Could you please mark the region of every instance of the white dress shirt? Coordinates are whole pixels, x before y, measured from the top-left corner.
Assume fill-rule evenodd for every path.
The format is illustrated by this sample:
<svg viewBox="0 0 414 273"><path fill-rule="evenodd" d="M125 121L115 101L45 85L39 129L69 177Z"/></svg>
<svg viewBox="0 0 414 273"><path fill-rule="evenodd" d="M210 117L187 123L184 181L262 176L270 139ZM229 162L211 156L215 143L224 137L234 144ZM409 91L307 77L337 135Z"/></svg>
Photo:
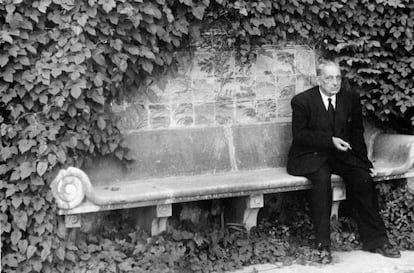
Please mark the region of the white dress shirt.
<svg viewBox="0 0 414 273"><path fill-rule="evenodd" d="M330 96L330 97L326 95L319 90L321 96L326 110L328 110L329 103L328 99L331 98L332 100L332 104L334 109L336 109L336 95Z"/></svg>

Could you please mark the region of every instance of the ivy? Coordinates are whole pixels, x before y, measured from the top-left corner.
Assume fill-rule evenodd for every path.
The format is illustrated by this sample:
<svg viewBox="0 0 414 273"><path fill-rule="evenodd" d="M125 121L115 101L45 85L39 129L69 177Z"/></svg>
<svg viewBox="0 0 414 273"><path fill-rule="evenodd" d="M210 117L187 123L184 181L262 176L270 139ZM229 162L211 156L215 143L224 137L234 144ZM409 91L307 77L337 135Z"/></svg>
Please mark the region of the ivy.
<svg viewBox="0 0 414 273"><path fill-rule="evenodd" d="M113 242L92 242L85 247L89 249L84 256L78 254L78 248L66 240L57 217L55 205L48 185L59 169L70 165L81 166L86 155L113 154L122 160L128 157L116 119L111 113L111 103L128 98L130 92L145 92L147 85L177 65L176 51L202 42L208 30L219 34L224 40L214 46L236 47L241 62L253 57L253 49L257 46L293 40L313 46L323 55L337 58L344 68L344 75L353 87L361 91L365 113L381 121L391 120L396 117L403 117L413 109L413 76L414 65L413 50L414 2L406 0L382 1L323 1L317 0L297 1L159 0L155 1L109 0L0 0L0 210L2 253L2 264L4 272L56 272L71 272L79 260L92 260L97 272L107 264L94 250L112 246ZM248 245L234 239L240 255L240 263L250 258L242 253L250 253ZM410 206L400 208L394 204L389 214L403 216L412 211ZM216 266L201 252L194 265L212 267ZM181 252L174 243L171 247L178 256ZM395 231L403 224L396 223ZM216 256L222 258L216 248Z"/></svg>

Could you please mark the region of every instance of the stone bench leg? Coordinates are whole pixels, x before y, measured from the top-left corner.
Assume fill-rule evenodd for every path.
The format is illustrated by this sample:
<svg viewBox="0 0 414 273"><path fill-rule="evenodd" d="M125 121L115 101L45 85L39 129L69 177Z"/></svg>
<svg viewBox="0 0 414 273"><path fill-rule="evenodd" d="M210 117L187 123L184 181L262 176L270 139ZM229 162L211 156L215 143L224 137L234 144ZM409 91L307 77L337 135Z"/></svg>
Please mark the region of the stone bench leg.
<svg viewBox="0 0 414 273"><path fill-rule="evenodd" d="M137 223L142 228L152 236L157 235L167 230L167 223L168 217L172 216L172 204L163 204L152 207L139 208L138 212Z"/></svg>
<svg viewBox="0 0 414 273"><path fill-rule="evenodd" d="M225 220L226 224L241 224L248 230L257 225L257 216L259 211L264 205L263 194L259 194L255 195L251 195L246 197L239 197L233 198L227 202L225 209Z"/></svg>
<svg viewBox="0 0 414 273"><path fill-rule="evenodd" d="M62 238L66 238L70 240L71 241L75 241L76 237L77 237L78 231L81 226L82 221L81 220L81 214L74 214L72 215L68 215L60 216L58 220L58 232Z"/></svg>
<svg viewBox="0 0 414 273"><path fill-rule="evenodd" d="M342 184L337 184L332 186L333 195L333 199L331 211L331 220L336 220L338 219L338 215L339 205L341 201L346 199L346 189L344 183L340 183Z"/></svg>

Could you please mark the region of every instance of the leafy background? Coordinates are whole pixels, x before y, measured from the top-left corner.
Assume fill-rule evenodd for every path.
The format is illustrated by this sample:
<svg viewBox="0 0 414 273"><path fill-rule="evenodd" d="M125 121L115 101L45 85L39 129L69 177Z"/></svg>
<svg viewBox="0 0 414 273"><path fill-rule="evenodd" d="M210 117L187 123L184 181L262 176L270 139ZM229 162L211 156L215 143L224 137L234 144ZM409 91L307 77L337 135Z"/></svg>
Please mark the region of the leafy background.
<svg viewBox="0 0 414 273"><path fill-rule="evenodd" d="M69 165L80 166L85 155L111 153L122 159L127 158L117 120L110 112L112 102L125 100L131 93L144 92L149 84L177 65L174 51L203 45L202 33L210 29L224 30L228 35L223 45L236 49L242 63L254 57L251 48L265 44L275 44L289 40L314 46L322 55L338 58L346 71L345 76L351 86L361 91L365 113L391 128L412 133L413 115L413 47L414 3L407 0L324 1L320 0L287 1L165 0L39 0L0 0L0 146L0 205L2 268L5 272L72 272L76 267L84 266L81 272L130 272L121 261L144 255L149 263L170 268L171 263L180 266L176 255L193 253L185 263L210 269L215 264L222 264L226 261L236 261L237 265L260 260L260 251L254 256L243 232L237 231L241 239L227 231L217 231L210 233L205 245L196 236L185 233L170 241L162 237L144 240L142 245L136 243L142 236L119 239L110 234L102 238L90 238L80 244L67 240L63 227L56 215L56 208L48 185L59 169ZM392 206L385 208L388 226L403 247L412 247L413 202L402 187L396 188L386 185L380 187L383 201ZM218 243L228 246L233 256L219 255L221 249L208 248ZM276 234L286 234L286 229ZM250 253L247 257L240 253Z"/></svg>

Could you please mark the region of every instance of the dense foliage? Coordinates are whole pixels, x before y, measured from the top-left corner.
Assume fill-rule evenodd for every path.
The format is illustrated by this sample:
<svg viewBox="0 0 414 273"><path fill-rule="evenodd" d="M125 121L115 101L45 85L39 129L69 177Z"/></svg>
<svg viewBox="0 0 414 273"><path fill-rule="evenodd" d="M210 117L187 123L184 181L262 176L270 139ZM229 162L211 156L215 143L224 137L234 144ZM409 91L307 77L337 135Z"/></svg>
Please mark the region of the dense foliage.
<svg viewBox="0 0 414 273"><path fill-rule="evenodd" d="M116 120L110 113L110 105L115 100L124 98L130 92L145 92L145 86L175 64L174 54L176 50L201 41L204 30L215 29L227 32L226 46L237 48L242 61L249 57L253 46L284 41L291 39L315 46L325 55L339 56L346 70L346 76L363 94L364 109L381 121L393 116L400 117L413 105L413 73L414 65L413 50L414 2L406 0L325 1L317 0L290 1L162 0L153 1L147 0L0 0L0 188L0 211L2 254L2 265L4 272L50 272L58 268L60 272L70 271L77 261L97 257L79 255L78 246L65 240L56 216L56 209L48 185L58 169L68 165L80 166L85 155L111 153L122 159L126 157ZM104 248L105 244L90 244L85 246L92 253L94 248ZM401 213L405 215L405 211L392 210L391 214Z"/></svg>

